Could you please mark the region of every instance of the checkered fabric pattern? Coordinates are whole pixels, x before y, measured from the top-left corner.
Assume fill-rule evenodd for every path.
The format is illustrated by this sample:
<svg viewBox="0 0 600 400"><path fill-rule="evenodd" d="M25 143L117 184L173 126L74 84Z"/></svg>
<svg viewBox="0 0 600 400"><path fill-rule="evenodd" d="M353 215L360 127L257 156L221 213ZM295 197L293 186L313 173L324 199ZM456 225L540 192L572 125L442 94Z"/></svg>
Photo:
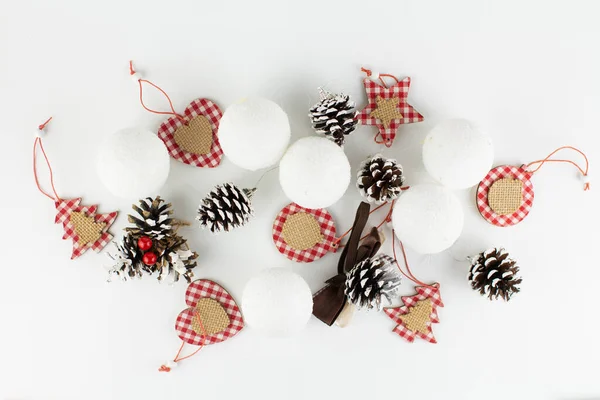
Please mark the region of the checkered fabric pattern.
<svg viewBox="0 0 600 400"><path fill-rule="evenodd" d="M524 166L519 167L507 165L503 165L492 169L480 183L476 193L476 200L478 209L483 218L492 224L500 227L504 227L514 225L523 220L529 213L533 204L534 196L533 185L531 181L532 172L526 171ZM498 215L491 209L488 203L488 193L493 183L497 180L507 178L517 179L523 182L523 187L522 191L523 199L521 206L514 213L507 215Z"/></svg>
<svg viewBox="0 0 600 400"><path fill-rule="evenodd" d="M110 227L114 222L118 214L116 211L106 214L100 214L96 215L98 205L84 206L80 206L81 198L73 199L60 199L54 203L57 211L55 219L55 223L62 224L64 231L63 239L72 239L73 247L71 259L75 259L84 253L89 249L99 252L107 245L108 245L113 237L108 231ZM72 212L82 212L88 216L93 216L96 222L106 224L99 239L92 243L87 243L83 245L79 243L79 238L70 219Z"/></svg>
<svg viewBox="0 0 600 400"><path fill-rule="evenodd" d="M336 230L334 221L330 213L324 209L308 209L300 206L295 203L291 203L281 210L275 219L273 226L273 240L278 250L289 259L296 262L300 262L309 263L319 259L329 252L336 251L334 245ZM301 212L311 214L316 220L320 227L323 240L311 248L304 250L297 250L288 245L284 240L282 233L283 227L288 217Z"/></svg>
<svg viewBox="0 0 600 400"><path fill-rule="evenodd" d="M431 323L439 323L439 317L437 311L437 307L444 307L439 291L439 284L437 283L430 286L419 286L415 288L418 294L411 296L403 296L402 300L405 305L398 307L384 309L385 313L398 325L392 330L397 334L411 343L418 337L431 343L437 343L432 331ZM414 332L410 330L403 324L402 315L407 314L410 308L417 304L420 300L431 299L432 303L432 312L430 316L430 322L428 322L428 331L426 335L420 332Z"/></svg>
<svg viewBox="0 0 600 400"><path fill-rule="evenodd" d="M186 304L190 307L182 311L178 316L176 320L175 328L179 337L186 343L197 346L215 344L226 340L237 334L244 326L243 318L240 310L232 296L222 287L213 281L203 279L192 282L188 287L185 296ZM230 321L229 325L224 331L205 336L195 332L192 326L196 305L201 298L209 298L218 301L224 309L229 317Z"/></svg>
<svg viewBox="0 0 600 400"><path fill-rule="evenodd" d="M363 81L368 100L368 105L357 115L358 122L364 125L376 125L378 128L384 142L391 143L395 139L397 130L401 124L406 124L424 121L424 117L418 112L407 102L407 98L411 80L409 76L394 85L387 88L381 85L369 78L365 78ZM385 128L381 121L374 117L370 116L371 112L375 110L377 106L376 100L377 96L387 99L395 97L399 97L399 110L403 118L392 120L388 128Z"/></svg>
<svg viewBox="0 0 600 400"><path fill-rule="evenodd" d="M170 155L175 159L181 162L199 167L205 167L212 168L216 167L220 164L223 154L217 135L220 120L222 116L222 112L218 106L210 100L204 99L196 99L184 110L184 116L188 121L199 115L205 116L210 123L213 133L213 143L210 153L204 155L200 155L187 152L178 145L174 138L174 132L184 124L176 117L171 117L161 124L158 131L158 136L165 144Z"/></svg>

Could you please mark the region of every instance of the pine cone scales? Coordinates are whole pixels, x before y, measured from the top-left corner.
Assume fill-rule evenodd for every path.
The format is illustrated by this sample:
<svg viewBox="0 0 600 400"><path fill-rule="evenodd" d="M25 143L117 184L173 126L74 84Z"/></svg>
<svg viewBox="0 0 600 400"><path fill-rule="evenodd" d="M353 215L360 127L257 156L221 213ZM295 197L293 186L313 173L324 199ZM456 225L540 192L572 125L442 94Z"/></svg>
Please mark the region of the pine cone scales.
<svg viewBox="0 0 600 400"><path fill-rule="evenodd" d="M398 198L405 180L402 166L394 159L388 159L378 154L366 160L362 163L358 173L357 182L357 186L362 196L370 202L381 204Z"/></svg>
<svg viewBox="0 0 600 400"><path fill-rule="evenodd" d="M256 189L240 189L236 186L230 183L226 183L218 186L210 192L199 207L197 219L202 227L208 228L214 233L222 231L227 231L246 224L254 213L251 203L251 197Z"/></svg>
<svg viewBox="0 0 600 400"><path fill-rule="evenodd" d="M491 300L501 298L508 302L514 293L518 293L521 289L517 286L523 282L521 278L517 276L519 269L515 260L511 259L505 249L501 248L491 248L479 254L472 259L472 263L468 279L471 283L473 289L479 291L480 294L486 296Z"/></svg>
<svg viewBox="0 0 600 400"><path fill-rule="evenodd" d="M387 255L381 254L372 258L368 258L356 265L347 275L345 285L345 293L350 301L358 307L365 307L369 309L375 308L381 311L382 303L382 296L391 304L391 298L396 294L401 282L401 277L393 264L395 259Z"/></svg>
<svg viewBox="0 0 600 400"><path fill-rule="evenodd" d="M155 199L150 198L146 198L140 201L140 206L134 205L132 207L138 214L138 216L128 215L128 221L136 226L134 227L128 227L125 231L139 236L144 235L159 240L166 236L172 234L172 225L173 221L171 217L172 212L170 203L165 203L158 195Z"/></svg>
<svg viewBox="0 0 600 400"><path fill-rule="evenodd" d="M338 94L333 94L320 89L321 95L321 101L315 105L309 110L309 114L313 127L318 134L323 134L329 137L333 140L340 146L344 144L345 137L354 131L358 122L356 118L357 114L354 103L348 95Z"/></svg>

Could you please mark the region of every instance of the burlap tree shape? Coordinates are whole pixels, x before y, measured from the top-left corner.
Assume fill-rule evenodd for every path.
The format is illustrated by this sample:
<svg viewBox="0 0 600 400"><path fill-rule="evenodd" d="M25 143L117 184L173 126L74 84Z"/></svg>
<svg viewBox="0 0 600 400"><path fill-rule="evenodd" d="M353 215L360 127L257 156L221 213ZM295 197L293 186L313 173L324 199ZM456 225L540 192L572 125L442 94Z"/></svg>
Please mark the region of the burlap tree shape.
<svg viewBox="0 0 600 400"><path fill-rule="evenodd" d="M398 324L393 331L408 341L413 342L418 337L431 343L437 343L432 331L432 324L440 322L436 308L444 306L439 293L439 284L436 283L430 286L420 286L416 287L417 294L410 296L403 296L402 300L405 305L398 307L384 309L387 315Z"/></svg>

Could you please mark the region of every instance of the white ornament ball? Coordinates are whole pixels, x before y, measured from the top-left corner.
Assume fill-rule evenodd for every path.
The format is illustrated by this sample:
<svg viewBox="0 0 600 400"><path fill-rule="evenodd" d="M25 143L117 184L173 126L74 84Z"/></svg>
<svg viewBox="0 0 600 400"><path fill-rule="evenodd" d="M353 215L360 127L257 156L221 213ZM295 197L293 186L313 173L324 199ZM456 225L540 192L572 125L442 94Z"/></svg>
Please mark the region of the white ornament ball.
<svg viewBox="0 0 600 400"><path fill-rule="evenodd" d="M460 119L452 119L440 123L433 128L426 138L423 147L423 161L426 169L430 175L442 185L455 189L466 189L478 184L487 174L492 167L494 156L493 145L490 137L478 129L468 121Z"/></svg>
<svg viewBox="0 0 600 400"><path fill-rule="evenodd" d="M284 192L292 201L305 208L316 209L328 207L338 201L344 194L350 182L351 176L351 169L349 161L342 148L327 138L313 136L300 139L291 146L280 161L280 183Z"/></svg>
<svg viewBox="0 0 600 400"><path fill-rule="evenodd" d="M101 181L113 195L130 199L137 199L148 196L155 196L166 181L169 174L170 164L169 154L163 142L154 133L142 128L126 128L115 133L107 138L100 146L97 162L97 172Z"/></svg>
<svg viewBox="0 0 600 400"><path fill-rule="evenodd" d="M282 268L271 268L261 272L246 284L242 297L242 309L245 321L249 327L269 336L290 336L302 330L309 320L312 313L313 302L310 288L301 276L289 270Z"/></svg>
<svg viewBox="0 0 600 400"><path fill-rule="evenodd" d="M219 123L218 136L223 152L230 160L234 164L242 168L253 171L271 166L277 163L284 153L289 143L291 132L288 117L281 107L272 101L262 98L249 98L229 106L225 111Z"/></svg>
<svg viewBox="0 0 600 400"><path fill-rule="evenodd" d="M464 221L463 211L458 199L449 189L438 185L428 184L413 185L399 197L395 204L392 216L392 222L396 236L406 245L421 254L431 254L438 253L452 246L462 232Z"/></svg>

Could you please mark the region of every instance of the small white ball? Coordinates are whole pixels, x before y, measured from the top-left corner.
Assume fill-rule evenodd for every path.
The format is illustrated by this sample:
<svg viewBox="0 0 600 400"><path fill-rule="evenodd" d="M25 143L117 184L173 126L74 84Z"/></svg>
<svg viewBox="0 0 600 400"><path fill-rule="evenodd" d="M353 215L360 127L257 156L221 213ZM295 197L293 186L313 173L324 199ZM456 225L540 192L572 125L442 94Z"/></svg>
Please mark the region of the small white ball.
<svg viewBox="0 0 600 400"><path fill-rule="evenodd" d="M46 132L45 129L38 129L34 132L34 136L38 138L42 138L46 136Z"/></svg>
<svg viewBox="0 0 600 400"><path fill-rule="evenodd" d="M479 130L468 121L460 119L452 119L440 123L433 128L425 139L422 152L424 165L429 174L442 185L455 189L466 189L479 183L486 175L492 167L494 156L492 140L488 135Z"/></svg>
<svg viewBox="0 0 600 400"><path fill-rule="evenodd" d="M113 195L130 199L136 199L148 196L155 196L160 188L164 185L169 174L170 164L169 154L164 144L154 133L142 128L125 128L106 138L100 146L97 162L97 172L101 181Z"/></svg>
<svg viewBox="0 0 600 400"><path fill-rule="evenodd" d="M313 136L300 139L291 146L281 160L279 177L282 188L289 199L303 207L311 209L325 208L337 202L344 194L350 182L351 176L351 169L349 161L342 148L327 138Z"/></svg>
<svg viewBox="0 0 600 400"><path fill-rule="evenodd" d="M218 132L219 140L224 154L230 159L232 163L242 168L253 171L274 165L280 160L289 143L291 132L287 115L275 102L262 98L251 98L233 104L226 109L220 121Z"/></svg>
<svg viewBox="0 0 600 400"><path fill-rule="evenodd" d="M462 232L464 221L463 211L458 199L450 190L439 185L427 184L414 185L402 194L395 204L392 216L392 221L396 236L406 245L421 254L431 254L438 253L452 246Z"/></svg>
<svg viewBox="0 0 600 400"><path fill-rule="evenodd" d="M138 72L134 72L134 73L130 75L130 78L136 83L143 78Z"/></svg>
<svg viewBox="0 0 600 400"><path fill-rule="evenodd" d="M242 297L242 309L245 321L250 327L268 336L290 336L302 330L310 318L313 305L312 294L309 287L302 277L292 271L282 268L271 268L261 272L247 283L244 289Z"/></svg>

